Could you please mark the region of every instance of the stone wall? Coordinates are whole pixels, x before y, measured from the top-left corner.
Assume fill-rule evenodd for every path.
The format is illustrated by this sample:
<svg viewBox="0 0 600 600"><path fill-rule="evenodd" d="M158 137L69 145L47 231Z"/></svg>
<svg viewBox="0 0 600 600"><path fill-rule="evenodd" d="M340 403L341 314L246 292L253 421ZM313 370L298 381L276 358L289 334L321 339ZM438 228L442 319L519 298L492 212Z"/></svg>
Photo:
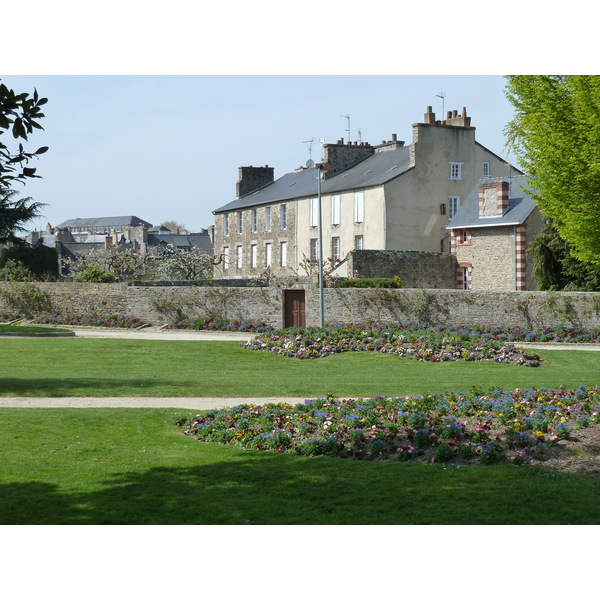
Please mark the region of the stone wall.
<svg viewBox="0 0 600 600"><path fill-rule="evenodd" d="M365 278L380 277L392 278L396 276L400 277L404 288L435 288L451 289L456 287L457 260L454 255L443 253L395 250L353 250L348 259L348 273L357 272L359 277Z"/></svg>
<svg viewBox="0 0 600 600"><path fill-rule="evenodd" d="M516 325L525 327L567 325L586 327L600 327L600 293L570 292L553 293L539 292L509 292L439 289L378 289L326 288L324 292L326 322L354 322L371 320L426 321L430 323ZM276 327L283 326L283 290L305 288L307 325L319 325L319 290L313 281L299 278L272 281L268 287L136 286L125 284L53 283L18 284L0 282L0 312L13 310L2 291L33 289L43 292L48 300L46 311L111 314L138 317L157 326L181 317L192 318L210 313L229 318L264 320Z"/></svg>

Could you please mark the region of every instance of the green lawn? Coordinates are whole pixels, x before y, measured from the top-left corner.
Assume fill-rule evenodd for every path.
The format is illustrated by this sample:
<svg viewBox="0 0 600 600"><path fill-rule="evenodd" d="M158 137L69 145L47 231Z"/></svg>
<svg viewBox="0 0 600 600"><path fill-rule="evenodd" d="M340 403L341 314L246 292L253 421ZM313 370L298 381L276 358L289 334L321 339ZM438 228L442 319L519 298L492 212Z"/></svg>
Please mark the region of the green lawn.
<svg viewBox="0 0 600 600"><path fill-rule="evenodd" d="M596 385L600 383L600 353L591 351L539 351L545 362L541 367L531 368L492 363L475 363L461 362L428 364L394 356L371 353L347 353L314 360L299 360L240 348L238 342L153 341L62 338L54 339L23 339L5 338L0 345L0 394L4 396L194 396L215 397L312 397L328 394L353 397L464 390L474 386L481 389L526 387Z"/></svg>
<svg viewBox="0 0 600 600"><path fill-rule="evenodd" d="M180 409L0 409L0 524L547 524L600 524L600 481L530 466L486 465L463 467L393 462L368 462L254 451L201 443L180 433L176 420L193 412ZM10 339L0 342L2 395L40 396L99 395L210 396L316 396L330 393L340 396L400 395L433 391L502 387L598 385L600 352L568 351L541 351L546 363L540 369L478 363L426 364L375 353L344 354L308 362L240 349L236 342L183 342L71 339Z"/></svg>
<svg viewBox="0 0 600 600"><path fill-rule="evenodd" d="M175 422L186 411L161 409L1 409L0 414L0 524L444 524L600 524L600 481L536 468L509 465L462 467L391 462L372 463L322 457L311 458L273 452L245 451L229 447L201 443L180 434Z"/></svg>

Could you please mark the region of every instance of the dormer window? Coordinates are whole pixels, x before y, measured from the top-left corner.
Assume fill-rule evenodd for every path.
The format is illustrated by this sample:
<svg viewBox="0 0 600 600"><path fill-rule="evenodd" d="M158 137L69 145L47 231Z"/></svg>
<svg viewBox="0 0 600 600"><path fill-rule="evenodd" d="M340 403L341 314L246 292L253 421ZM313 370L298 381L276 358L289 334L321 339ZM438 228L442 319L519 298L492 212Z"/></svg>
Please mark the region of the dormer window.
<svg viewBox="0 0 600 600"><path fill-rule="evenodd" d="M462 174L461 172L463 163L459 162L451 162L449 163L450 167L450 179L453 180L462 180Z"/></svg>

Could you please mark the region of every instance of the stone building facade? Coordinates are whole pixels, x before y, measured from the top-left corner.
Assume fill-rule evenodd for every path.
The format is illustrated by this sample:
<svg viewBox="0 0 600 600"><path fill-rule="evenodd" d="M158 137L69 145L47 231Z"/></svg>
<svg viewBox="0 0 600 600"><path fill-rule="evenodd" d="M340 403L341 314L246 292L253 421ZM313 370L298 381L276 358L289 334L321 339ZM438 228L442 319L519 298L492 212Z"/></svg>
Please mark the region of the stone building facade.
<svg viewBox="0 0 600 600"><path fill-rule="evenodd" d="M485 290L513 290L517 291L534 290L536 286L532 258L527 256L527 248L542 228L544 220L527 191L526 178L522 177L496 179L478 183L448 227L451 233L452 251L457 260L457 287L462 289Z"/></svg>
<svg viewBox="0 0 600 600"><path fill-rule="evenodd" d="M373 146L365 142L324 144L322 163L287 174L275 181L271 167L245 167L240 169L236 200L215 210L214 250L226 257L225 265L216 269L215 277L259 277L267 269L272 276L303 275L303 264L317 261L319 247L319 214L324 258L340 263L352 250L406 250L450 253L450 236L445 228L478 180L495 176L520 174L520 171L475 141L475 130L465 110L449 112L445 120L438 120L429 106L422 123L413 123L413 143L407 146L393 134L392 139ZM285 228L281 223L285 213Z"/></svg>

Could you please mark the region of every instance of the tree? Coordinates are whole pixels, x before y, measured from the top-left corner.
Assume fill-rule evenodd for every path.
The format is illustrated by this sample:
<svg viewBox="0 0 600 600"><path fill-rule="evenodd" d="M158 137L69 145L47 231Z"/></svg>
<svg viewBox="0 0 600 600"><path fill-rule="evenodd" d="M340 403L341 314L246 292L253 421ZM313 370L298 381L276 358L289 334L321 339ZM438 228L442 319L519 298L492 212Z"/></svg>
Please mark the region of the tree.
<svg viewBox="0 0 600 600"><path fill-rule="evenodd" d="M39 97L38 92L35 88L32 96L26 93L17 94L0 82L0 136L10 131L15 140L21 139L26 141L34 129L43 129L38 120L44 117L40 107L47 103L47 99ZM7 145L0 140L0 190L9 189L15 180L23 183L28 178L37 178L36 169L26 166L33 159L46 152L49 147L40 147L34 152L26 152L22 144L18 143L18 150L12 152Z"/></svg>
<svg viewBox="0 0 600 600"><path fill-rule="evenodd" d="M533 273L536 280L538 290L551 291L600 291L600 271L596 269L589 263L584 263L572 255L569 244L559 236L555 228L551 222L547 222L528 248L527 253L533 257Z"/></svg>
<svg viewBox="0 0 600 600"><path fill-rule="evenodd" d="M174 220L167 220L169 221L164 221L161 225L165 227L171 231L175 235L186 235L187 231L184 224L179 224Z"/></svg>
<svg viewBox="0 0 600 600"><path fill-rule="evenodd" d="M506 95L515 108L515 116L506 128L510 146L520 158L522 165L530 177L531 193L542 214L552 221L560 237L567 242L572 255L600 270L600 76L519 75L507 77Z"/></svg>
<svg viewBox="0 0 600 600"><path fill-rule="evenodd" d="M16 199L18 192L14 190L0 188L0 244L9 244L22 245L26 242L16 234L25 232L23 225L40 215L40 209L45 205L34 201L29 197Z"/></svg>
<svg viewBox="0 0 600 600"><path fill-rule="evenodd" d="M15 233L25 231L21 225L40 215L40 210L43 204L33 202L31 198L15 199L17 192L10 187L17 181L24 183L27 178L37 178L36 169L27 166L30 161L47 151L48 147L40 147L34 152L27 152L19 141L17 150L12 150L0 139L0 243L24 244L23 240L17 237ZM34 129L43 129L38 120L44 117L40 107L47 102L47 98L40 98L36 89L31 97L28 93L17 94L0 83L0 136L10 132L14 140L27 140Z"/></svg>

